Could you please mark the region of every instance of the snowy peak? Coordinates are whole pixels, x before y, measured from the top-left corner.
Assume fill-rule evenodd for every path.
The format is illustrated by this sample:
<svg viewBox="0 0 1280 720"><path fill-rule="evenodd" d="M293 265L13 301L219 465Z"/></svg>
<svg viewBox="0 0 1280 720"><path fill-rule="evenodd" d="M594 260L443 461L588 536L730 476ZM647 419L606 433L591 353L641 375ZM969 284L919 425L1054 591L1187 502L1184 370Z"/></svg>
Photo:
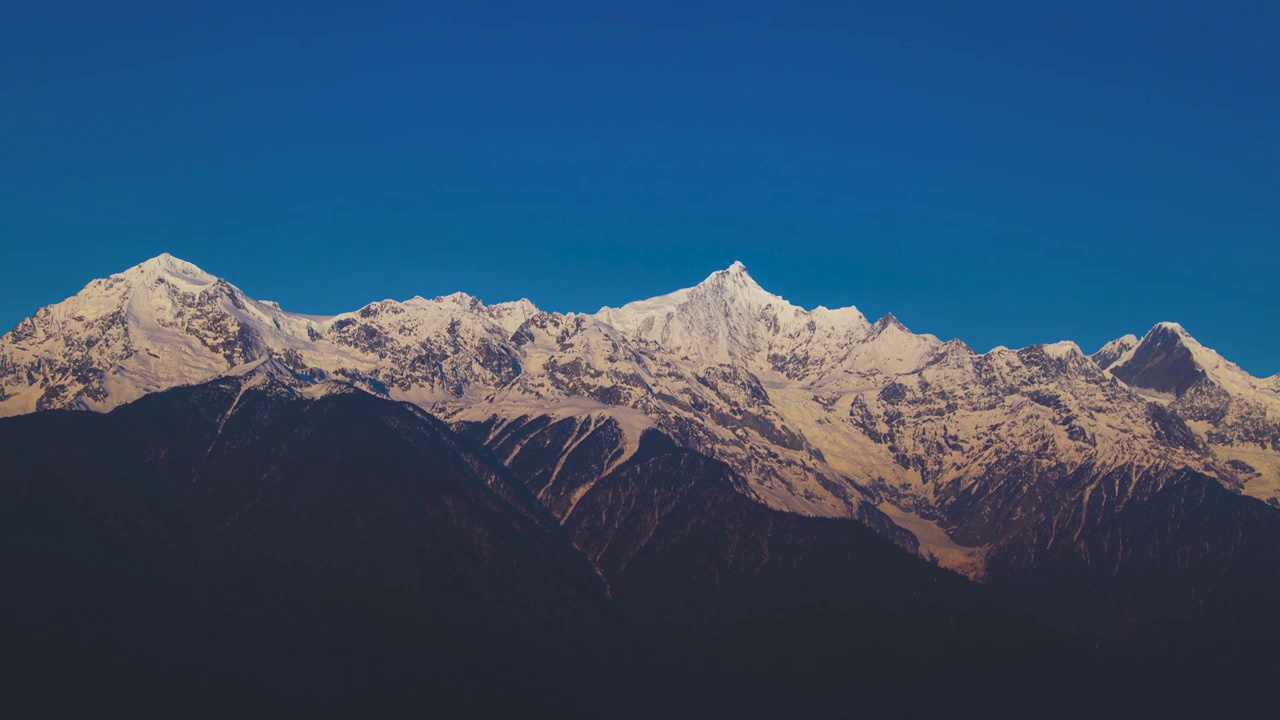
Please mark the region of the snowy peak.
<svg viewBox="0 0 1280 720"><path fill-rule="evenodd" d="M615 308L602 308L594 317L630 338L659 346L699 366L741 362L758 369L770 368L790 376L811 374L826 366L866 334L869 324L856 308L806 310L762 288L739 262L715 272L693 287Z"/></svg>
<svg viewBox="0 0 1280 720"><path fill-rule="evenodd" d="M435 297L434 303L441 305L454 306L468 312L474 312L484 307L483 303L478 299L464 292L457 292L447 295Z"/></svg>
<svg viewBox="0 0 1280 720"><path fill-rule="evenodd" d="M42 308L33 318L38 325L44 319L49 330L60 331L71 323L99 318L116 314L146 312L143 303L153 304L152 311L170 312L157 306L183 294L199 294L218 284L230 290L230 285L192 264L167 254L162 254L119 273L115 273L104 279L93 280L75 295L61 302Z"/></svg>
<svg viewBox="0 0 1280 720"><path fill-rule="evenodd" d="M1137 346L1139 340L1134 334L1128 334L1107 343L1090 357L1100 369L1105 370L1109 368Z"/></svg>
<svg viewBox="0 0 1280 720"><path fill-rule="evenodd" d="M119 274L124 276L141 275L154 277L159 276L170 276L186 278L202 281L213 281L217 279L192 263L175 257L167 253L163 253L133 267Z"/></svg>
<svg viewBox="0 0 1280 720"><path fill-rule="evenodd" d="M1170 333L1187 338L1191 338L1190 334L1179 323L1168 321L1164 321L1156 324L1148 334L1155 333Z"/></svg>
<svg viewBox="0 0 1280 720"><path fill-rule="evenodd" d="M714 272L696 287L716 288L732 292L733 289L744 289L750 292L764 292L768 295L749 274L744 264L739 261L734 261L728 268Z"/></svg>
<svg viewBox="0 0 1280 720"><path fill-rule="evenodd" d="M209 378L232 366L258 359L265 350L254 325L268 322L267 313L282 314L277 309L250 301L231 285L186 262L165 253L108 278L92 281L73 297L44 308L0 340L4 371L0 376L0 414L7 415L60 407L105 410L150 392Z"/></svg>
<svg viewBox="0 0 1280 720"><path fill-rule="evenodd" d="M751 277L742 263L735 261L729 268L713 273L696 286L688 291L688 303L700 310L706 309L722 312L733 321L749 322L755 320L763 310L770 307L775 313L800 310L782 298L765 290Z"/></svg>
<svg viewBox="0 0 1280 720"><path fill-rule="evenodd" d="M915 335L890 312L868 326L864 319L860 336L838 344L842 357L834 369L836 377L848 377L869 378L894 375L919 369L937 350L942 344L936 337L926 334Z"/></svg>
<svg viewBox="0 0 1280 720"><path fill-rule="evenodd" d="M500 326L508 333L514 333L521 325L541 312L532 302L527 299L522 298L514 301L499 303L484 308L483 313Z"/></svg>
<svg viewBox="0 0 1280 720"><path fill-rule="evenodd" d="M1265 381L1254 378L1238 366L1199 342L1178 323L1162 322L1154 326L1142 339L1107 366L1111 374L1132 387L1170 394L1179 397L1205 379L1233 394L1247 394L1265 385ZM1123 338L1112 343L1122 343L1113 349L1111 343L1095 355L1095 359L1103 355L1104 351L1109 354L1123 347Z"/></svg>
<svg viewBox="0 0 1280 720"><path fill-rule="evenodd" d="M729 268L713 273L690 292L695 295L704 293L719 298L731 308L744 312L758 312L765 308L770 308L776 313L795 313L807 316L808 312L778 295L768 291L756 282L742 263L736 261Z"/></svg>
<svg viewBox="0 0 1280 720"><path fill-rule="evenodd" d="M231 286L225 281L203 270L194 264L165 253L109 277L106 282L114 280L123 280L129 284L129 290L134 293L167 284L174 292L199 293L204 289L214 285Z"/></svg>
<svg viewBox="0 0 1280 720"><path fill-rule="evenodd" d="M873 323L868 331L867 336L867 340L874 340L886 332L894 332L910 334L908 328L899 321L892 313L888 313Z"/></svg>
<svg viewBox="0 0 1280 720"><path fill-rule="evenodd" d="M1182 327L1175 323L1159 323L1151 329L1133 349L1114 362L1110 369L1114 376L1133 387L1180 396L1205 377L1205 371L1197 361L1191 345L1199 346Z"/></svg>
<svg viewBox="0 0 1280 720"><path fill-rule="evenodd" d="M1045 353L1052 357L1060 359L1071 357L1085 357L1083 353L1075 342L1067 340L1057 342L1043 344L1039 346Z"/></svg>
<svg viewBox="0 0 1280 720"><path fill-rule="evenodd" d="M627 304L620 308L603 308L594 317L626 335L661 346L699 364L712 365L755 356L762 351L764 334L779 331L782 324L789 324L802 310L767 292L753 280L739 261L728 268L715 272L694 287L657 297Z"/></svg>

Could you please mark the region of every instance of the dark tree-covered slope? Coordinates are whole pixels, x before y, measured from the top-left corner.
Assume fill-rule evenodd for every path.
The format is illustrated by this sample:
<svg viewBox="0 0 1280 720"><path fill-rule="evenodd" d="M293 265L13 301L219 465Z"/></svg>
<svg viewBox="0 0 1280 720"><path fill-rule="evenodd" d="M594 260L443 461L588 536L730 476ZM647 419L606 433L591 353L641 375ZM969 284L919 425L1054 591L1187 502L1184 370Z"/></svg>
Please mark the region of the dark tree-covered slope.
<svg viewBox="0 0 1280 720"><path fill-rule="evenodd" d="M0 422L0 544L8 588L3 597L6 653L18 668L10 701L53 707L97 697L183 708L337 702L391 691L410 697L456 686L483 703L524 702L522 688L545 682L538 658L572 658L616 631L602 583L551 516L499 465L418 409L349 391L309 401L277 383L230 378L156 394L105 415L55 411Z"/></svg>

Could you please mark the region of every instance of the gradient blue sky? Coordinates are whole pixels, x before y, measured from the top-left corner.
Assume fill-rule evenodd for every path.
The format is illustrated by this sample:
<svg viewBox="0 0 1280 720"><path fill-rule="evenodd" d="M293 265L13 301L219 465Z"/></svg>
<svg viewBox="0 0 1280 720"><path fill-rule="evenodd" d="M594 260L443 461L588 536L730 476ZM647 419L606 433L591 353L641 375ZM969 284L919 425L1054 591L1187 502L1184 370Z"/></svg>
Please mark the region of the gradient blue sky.
<svg viewBox="0 0 1280 720"><path fill-rule="evenodd" d="M1171 318L1258 376L1280 371L1280 49L1280 2L1256 2L661 2L424 3L420 2L307 3L7 0L0 12L0 325L10 327L36 308L74 293L86 283L166 250L297 312L351 310L371 300L467 291L489 302L526 296L545 309L589 311L687 286L740 258L763 286L803 306L856 304L872 318L890 310L914 330L963 339L978 349L1075 338L1088 351L1113 337Z"/></svg>

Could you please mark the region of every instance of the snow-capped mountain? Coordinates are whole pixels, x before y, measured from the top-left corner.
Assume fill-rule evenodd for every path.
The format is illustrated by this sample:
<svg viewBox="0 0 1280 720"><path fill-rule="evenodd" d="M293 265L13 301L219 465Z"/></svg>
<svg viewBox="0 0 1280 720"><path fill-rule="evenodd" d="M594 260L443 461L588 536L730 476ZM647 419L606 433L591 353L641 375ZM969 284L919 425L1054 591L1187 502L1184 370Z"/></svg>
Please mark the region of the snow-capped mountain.
<svg viewBox="0 0 1280 720"><path fill-rule="evenodd" d="M202 381L270 354L291 368L319 379L333 375L355 379L384 395L394 390L416 401L462 396L478 382L493 388L511 379L519 369L504 349L511 332L537 311L527 300L487 307L462 293L429 300L417 297L404 302L382 301L333 317L298 315L284 311L276 303L255 301L232 285L172 256L162 255L121 273L89 284L73 298L40 310L0 340L0 415L63 407L103 411L160 389Z"/></svg>
<svg viewBox="0 0 1280 720"><path fill-rule="evenodd" d="M1138 342L1131 336L1112 342L1094 357L1107 372L1150 400L1161 404L1186 421L1201 442L1222 464L1235 472L1234 478L1247 494L1275 503L1280 497L1280 387L1275 376L1265 379L1255 378L1211 349L1202 345L1177 323L1160 323ZM1114 346L1124 350L1113 360L1100 359L1101 353Z"/></svg>
<svg viewBox="0 0 1280 720"><path fill-rule="evenodd" d="M1173 325L1159 325L1143 338L1120 337L1089 358L1070 342L976 353L962 342L913 333L890 314L870 324L856 308L804 310L761 288L738 262L689 289L588 314L543 313L526 300L490 305L464 294L375 303L334 317L299 315L247 297L234 286L168 254L92 284L74 297L41 310L0 339L0 416L61 407L105 411L151 392L249 370L313 387L312 394L353 386L426 409L488 443L508 466L536 477L539 496L564 523L593 482L632 456L645 429L654 428L688 448L725 462L738 474L739 491L774 508L810 515L857 518L901 544L976 577L1041 523L1081 530L1137 494L1154 492L1178 472L1191 471L1272 502L1280 485L1280 378L1254 379Z"/></svg>

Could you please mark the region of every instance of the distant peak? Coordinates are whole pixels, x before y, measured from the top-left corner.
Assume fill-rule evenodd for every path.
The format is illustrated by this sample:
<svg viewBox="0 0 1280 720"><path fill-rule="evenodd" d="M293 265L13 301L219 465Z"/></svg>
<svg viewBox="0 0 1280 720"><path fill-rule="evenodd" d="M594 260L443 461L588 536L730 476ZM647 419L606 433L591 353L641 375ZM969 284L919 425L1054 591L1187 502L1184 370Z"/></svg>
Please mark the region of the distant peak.
<svg viewBox="0 0 1280 720"><path fill-rule="evenodd" d="M874 331L879 332L887 329L891 327L910 332L892 313L887 313L875 322L872 327Z"/></svg>
<svg viewBox="0 0 1280 720"><path fill-rule="evenodd" d="M912 335L911 331L904 325L891 313L887 313L876 321L867 329L864 342L874 341L887 334L891 335L896 334L900 336L908 336Z"/></svg>
<svg viewBox="0 0 1280 720"><path fill-rule="evenodd" d="M769 294L750 276L744 264L737 260L725 270L715 271L696 287L703 288L727 288L742 289Z"/></svg>
<svg viewBox="0 0 1280 720"><path fill-rule="evenodd" d="M1174 333L1186 337L1190 337L1189 334L1179 323L1166 321L1158 323L1154 326L1149 334L1158 332L1158 331Z"/></svg>
<svg viewBox="0 0 1280 720"><path fill-rule="evenodd" d="M940 346L944 352L965 355L976 355L977 353L966 343L958 339L952 339L945 342Z"/></svg>
<svg viewBox="0 0 1280 720"><path fill-rule="evenodd" d="M1198 346L1199 342L1182 326L1175 322L1159 322L1141 339L1140 344L1176 342L1185 345Z"/></svg>
<svg viewBox="0 0 1280 720"><path fill-rule="evenodd" d="M1075 342L1066 340L1050 343L1046 343L1039 346L1046 354L1059 359L1076 356L1084 357L1083 353L1079 347Z"/></svg>
<svg viewBox="0 0 1280 720"><path fill-rule="evenodd" d="M178 277L208 282L217 279L194 264L176 257L168 253L162 253L141 263L120 274L127 275L134 275Z"/></svg>
<svg viewBox="0 0 1280 720"><path fill-rule="evenodd" d="M525 316L533 316L540 312L539 308L531 301L526 298L521 298L517 300L497 303L487 307L491 312L498 313L509 313L522 314Z"/></svg>
<svg viewBox="0 0 1280 720"><path fill-rule="evenodd" d="M728 268L714 272L705 280L703 284L714 281L727 279L744 280L754 283L747 270L745 265L739 261L734 261Z"/></svg>
<svg viewBox="0 0 1280 720"><path fill-rule="evenodd" d="M1139 338L1132 334L1127 334L1108 342L1093 354L1096 356L1107 355L1112 355L1112 361L1136 346L1139 342Z"/></svg>
<svg viewBox="0 0 1280 720"><path fill-rule="evenodd" d="M191 263L176 257L166 252L158 255L141 263L138 267L154 267L173 268L196 267Z"/></svg>
<svg viewBox="0 0 1280 720"><path fill-rule="evenodd" d="M1099 368L1105 370L1114 365L1138 345L1139 340L1134 334L1126 334L1107 343L1097 351L1089 356Z"/></svg>
<svg viewBox="0 0 1280 720"><path fill-rule="evenodd" d="M477 312L482 310L486 307L479 299L467 293L458 291L447 295L437 296L434 300L427 303L437 306L452 306L457 308L466 312Z"/></svg>
<svg viewBox="0 0 1280 720"><path fill-rule="evenodd" d="M1205 349L1177 323L1162 322L1155 325L1134 348L1112 364L1099 366L1107 367L1113 376L1130 386L1172 394L1179 397L1206 376L1206 366L1217 365L1215 354Z"/></svg>
<svg viewBox="0 0 1280 720"><path fill-rule="evenodd" d="M441 303L448 302L468 307L479 304L478 299L464 292L459 291L446 295L439 296L434 299Z"/></svg>

